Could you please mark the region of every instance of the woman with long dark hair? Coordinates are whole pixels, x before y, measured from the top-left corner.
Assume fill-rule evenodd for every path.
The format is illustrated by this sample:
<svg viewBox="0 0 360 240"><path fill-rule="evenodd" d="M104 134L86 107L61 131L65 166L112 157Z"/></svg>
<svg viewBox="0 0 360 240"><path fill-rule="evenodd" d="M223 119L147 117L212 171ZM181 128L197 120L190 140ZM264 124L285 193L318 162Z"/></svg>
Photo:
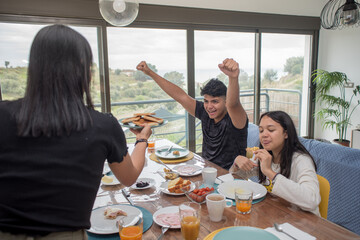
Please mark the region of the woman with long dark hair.
<svg viewBox="0 0 360 240"><path fill-rule="evenodd" d="M259 136L261 145L259 150L254 151L255 157L259 164L253 162L247 158L242 156L237 157L230 171L235 172L243 178L248 178L257 174L261 183L266 187L268 191L284 199L297 205L304 210L320 215L318 205L321 199L319 189L319 185L316 173L316 165L312 157L299 140L296 131L293 121L288 114L282 111L270 111L262 115L259 122Z"/></svg>
<svg viewBox="0 0 360 240"><path fill-rule="evenodd" d="M24 239L44 236L48 239L85 239L84 229L90 228L90 217L92 209L101 180L104 161L107 160L112 171L123 185L128 186L134 183L143 169L148 138L152 131L147 125L141 130L133 131L138 141L131 156L128 152L124 133L116 118L110 114L105 114L94 110L90 94L92 55L90 45L83 36L71 28L61 25L53 25L42 28L35 37L31 48L26 92L24 98L13 101L0 101L0 239Z"/></svg>

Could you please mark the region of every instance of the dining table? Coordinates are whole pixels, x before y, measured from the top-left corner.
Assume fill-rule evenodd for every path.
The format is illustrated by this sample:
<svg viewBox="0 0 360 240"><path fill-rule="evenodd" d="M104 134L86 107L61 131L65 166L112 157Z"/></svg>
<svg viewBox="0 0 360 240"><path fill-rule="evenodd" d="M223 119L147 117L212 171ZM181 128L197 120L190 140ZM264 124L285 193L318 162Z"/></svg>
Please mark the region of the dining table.
<svg viewBox="0 0 360 240"><path fill-rule="evenodd" d="M274 223L281 224L290 224L294 227L308 234L316 239L345 239L360 239L360 236L348 230L343 227L316 215L312 213L304 211L295 205L268 192L265 197L253 204L249 214L243 214L237 213L235 205L224 209L223 217L220 222L213 222L210 220L206 203L201 204L201 211L200 230L198 239L212 239L211 234L220 229L237 226L244 226L262 229L274 229ZM146 189L138 189L124 186L120 183L111 185L101 183L94 204L93 209L120 204L131 205L125 197L121 190L124 189L128 192L131 200L135 206L146 211L152 217L153 214L164 208L172 206L176 208L182 203L190 201L186 195L170 195L163 191L163 185L166 180L162 174L165 166L149 158L151 153L146 153L146 159L144 168L138 179L144 178L153 180L152 186ZM167 161L167 166L172 169L180 165L193 165L201 168L208 167L216 168L218 177L230 175L228 170L224 169L213 163L204 159L198 154L190 152L194 156L190 159L182 162L176 161ZM155 222L153 222L143 234L143 239L158 239L162 231L161 227ZM111 239L120 239L118 233L106 234L98 234L89 232L88 236L90 240ZM169 229L164 235L163 239L182 239L181 229ZM181 147L166 139L157 139L155 145L155 149L171 146ZM192 182L201 181L202 177L201 170L198 173L187 177L185 175L181 178L190 180ZM133 144L127 144L130 154L134 148Z"/></svg>

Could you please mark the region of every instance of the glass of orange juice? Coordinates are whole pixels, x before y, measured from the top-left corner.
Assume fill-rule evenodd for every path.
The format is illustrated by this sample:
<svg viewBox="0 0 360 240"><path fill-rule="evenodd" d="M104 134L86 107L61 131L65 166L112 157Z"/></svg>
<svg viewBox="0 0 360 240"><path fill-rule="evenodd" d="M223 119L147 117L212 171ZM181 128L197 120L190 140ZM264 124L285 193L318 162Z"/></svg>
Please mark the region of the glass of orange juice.
<svg viewBox="0 0 360 240"><path fill-rule="evenodd" d="M155 144L156 138L154 133L154 129L153 132L149 139L148 140L148 153L153 153L155 150Z"/></svg>
<svg viewBox="0 0 360 240"><path fill-rule="evenodd" d="M198 239L198 237L200 229L200 217L201 205L197 203L189 202L185 203L184 203L179 206L179 210L181 223L181 232L184 240L194 240Z"/></svg>
<svg viewBox="0 0 360 240"><path fill-rule="evenodd" d="M118 221L119 231L120 239L123 240L140 240L142 239L143 229L143 220L141 217L137 222L137 223L130 225L128 224L122 219Z"/></svg>
<svg viewBox="0 0 360 240"><path fill-rule="evenodd" d="M253 193L250 191L246 189L236 188L235 191L236 210L239 213L243 214L247 214L251 212L251 209L253 197Z"/></svg>

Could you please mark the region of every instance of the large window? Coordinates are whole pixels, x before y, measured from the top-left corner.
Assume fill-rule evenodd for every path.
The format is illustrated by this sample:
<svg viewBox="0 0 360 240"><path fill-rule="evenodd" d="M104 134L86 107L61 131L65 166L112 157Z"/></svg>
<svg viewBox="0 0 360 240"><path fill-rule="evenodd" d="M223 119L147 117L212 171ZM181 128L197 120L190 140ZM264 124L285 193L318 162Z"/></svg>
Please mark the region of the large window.
<svg viewBox="0 0 360 240"><path fill-rule="evenodd" d="M186 117L185 112L181 105L172 100L152 79L140 71L136 70L136 66L142 61L146 61L149 67L163 77L179 86L185 91L187 91L186 46L186 30L128 28L116 28L110 27L107 29L108 37L109 71L110 79L111 112L119 119L131 116L135 113L147 113L152 112L157 114L155 116L167 119L169 123L153 130L157 138L166 138L181 145L186 146ZM133 141L134 136L128 129L124 128L125 133L130 140Z"/></svg>
<svg viewBox="0 0 360 240"><path fill-rule="evenodd" d="M143 112L155 112L157 116L168 120L167 124L154 130L157 138L165 138L197 152L201 152L202 140L201 125L199 121L190 117L184 109L170 97L151 79L136 69L137 64L144 60L159 75L175 83L186 92L190 92L197 99L201 101L200 89L210 78L218 78L228 84L227 77L218 69L218 65L226 58L232 58L239 62L240 68L239 84L240 88L240 100L248 114L250 122L254 122L259 113L270 110L282 110L288 112L293 119L300 135L312 135L308 130L308 94L311 68L317 68L311 60L317 57L311 52L316 44L318 31L315 19L304 17L304 22L289 16L273 16L274 23L262 22L270 17L259 18L256 23L243 17L251 14L234 14L231 23L226 12L219 11L216 24L212 25L212 12L205 9L201 10L205 14L194 17L195 22L188 22L183 16L193 11L189 9L164 7L178 13L173 19L165 19L151 7L142 6L141 14L145 13L139 22L135 21L130 27L112 27L97 17L82 19L70 18L60 10L56 22L68 25L83 34L90 44L94 55L93 77L91 93L97 110L110 111L118 120ZM22 97L25 92L28 55L31 43L36 33L45 25L54 23L54 17L34 17L35 13L30 16L12 16L0 15L0 91L0 99L9 100ZM129 143L134 142L134 136L128 129L124 128ZM288 23L275 26L278 19L289 19ZM260 108L258 112L258 97L260 97ZM165 11L163 7L156 10Z"/></svg>
<svg viewBox="0 0 360 240"><path fill-rule="evenodd" d="M276 110L281 110L286 112L291 116L300 135L307 135L307 112L308 90L310 79L309 68L310 50L310 41L311 37L308 35L278 34L262 33L261 78L261 112Z"/></svg>
<svg viewBox="0 0 360 240"><path fill-rule="evenodd" d="M1 54L0 57L0 83L2 100L12 100L20 98L24 96L26 86L27 70L31 45L34 38L38 31L46 25L42 24L28 24L6 23L0 23L0 49ZM91 92L94 103L99 111L101 105L100 94L99 73L98 68L99 62L98 58L97 33L96 27L86 27L70 26L82 34L89 42L91 46L94 60L93 75L93 79Z"/></svg>

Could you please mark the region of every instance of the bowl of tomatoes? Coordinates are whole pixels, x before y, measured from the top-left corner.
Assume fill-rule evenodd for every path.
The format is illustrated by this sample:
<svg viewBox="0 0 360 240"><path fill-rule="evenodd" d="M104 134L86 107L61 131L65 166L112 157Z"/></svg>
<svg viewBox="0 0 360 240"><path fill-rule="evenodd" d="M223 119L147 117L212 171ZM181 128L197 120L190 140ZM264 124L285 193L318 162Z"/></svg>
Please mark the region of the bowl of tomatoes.
<svg viewBox="0 0 360 240"><path fill-rule="evenodd" d="M195 189L191 191L187 191L183 190L185 194L189 199L190 201L201 204L206 202L206 196L209 194L214 192L216 190L212 187L205 187L203 182L202 181L198 181L194 183L195 185Z"/></svg>

